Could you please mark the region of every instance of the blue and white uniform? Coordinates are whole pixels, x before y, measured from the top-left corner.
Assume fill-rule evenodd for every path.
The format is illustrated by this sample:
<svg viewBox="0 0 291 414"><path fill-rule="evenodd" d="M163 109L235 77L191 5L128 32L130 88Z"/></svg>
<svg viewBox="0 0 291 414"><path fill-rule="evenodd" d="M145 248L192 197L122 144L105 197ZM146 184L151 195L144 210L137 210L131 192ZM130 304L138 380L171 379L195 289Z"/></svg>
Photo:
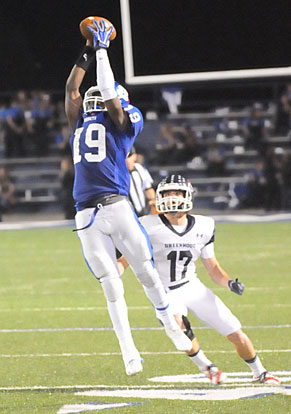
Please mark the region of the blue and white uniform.
<svg viewBox="0 0 291 414"><path fill-rule="evenodd" d="M84 73L83 62L74 66L66 83L66 112L71 125L76 124L71 142L75 172L73 195L76 202L77 213L75 219L83 254L87 265L101 284L107 303L108 310L120 347L127 375L133 375L142 371L141 358L133 340L129 323L123 285L117 265L116 248L125 256L144 288L146 294L161 315L167 334L179 350L190 350L191 343L178 326L169 308L167 297L152 261L152 253L149 239L133 210L127 198L130 187L130 175L125 161L137 135L143 128L143 118L141 112L129 103L127 91L115 81L106 50L109 45L109 34L103 21L101 25L95 20L96 31L92 29L94 45L99 45L96 52L96 85L86 91L83 101L83 113L76 122L77 113L81 99L75 87L83 79Z"/></svg>
<svg viewBox="0 0 291 414"><path fill-rule="evenodd" d="M114 124L106 111L89 114L83 114L77 123L75 131L71 139L71 144L75 168L75 180L73 194L76 201L76 225L78 230L78 235L80 239L85 260L93 274L102 282L106 276L116 272L116 266L115 247L125 256L137 275L144 272L143 263L152 259L152 251L148 237L137 218L127 198L130 186L130 176L125 160L137 134L141 131L143 124L142 113L130 104L127 108L129 119L127 131L120 131ZM114 203L104 204L98 202L103 196L122 195L123 199Z"/></svg>
<svg viewBox="0 0 291 414"><path fill-rule="evenodd" d="M128 126L126 131L120 131L114 124L107 111L97 112L90 114L83 114L78 121L73 135L71 139L71 144L75 168L75 178L73 194L76 204L77 211L82 210L91 201L110 194L117 194L128 196L130 185L130 175L125 160L133 144L136 137L143 127L143 118L141 112L135 107L130 105L125 109L129 116Z"/></svg>

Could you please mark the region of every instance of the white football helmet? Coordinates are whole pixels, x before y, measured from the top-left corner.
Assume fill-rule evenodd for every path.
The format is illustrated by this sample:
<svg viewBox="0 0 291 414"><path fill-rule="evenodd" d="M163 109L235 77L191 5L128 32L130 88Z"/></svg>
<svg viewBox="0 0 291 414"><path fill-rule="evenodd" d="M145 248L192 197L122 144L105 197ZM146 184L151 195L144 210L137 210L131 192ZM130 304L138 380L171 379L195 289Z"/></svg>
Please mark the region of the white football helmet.
<svg viewBox="0 0 291 414"><path fill-rule="evenodd" d="M106 111L107 110L102 96L98 86L97 85L89 88L85 93L83 103L83 109L85 114L92 112Z"/></svg>
<svg viewBox="0 0 291 414"><path fill-rule="evenodd" d="M183 176L179 175L170 175L161 181L158 186L156 192L156 210L160 213L186 212L192 209L193 205L192 196L193 198L193 188L190 182L186 180ZM167 195L167 191L182 191L183 195L179 196Z"/></svg>

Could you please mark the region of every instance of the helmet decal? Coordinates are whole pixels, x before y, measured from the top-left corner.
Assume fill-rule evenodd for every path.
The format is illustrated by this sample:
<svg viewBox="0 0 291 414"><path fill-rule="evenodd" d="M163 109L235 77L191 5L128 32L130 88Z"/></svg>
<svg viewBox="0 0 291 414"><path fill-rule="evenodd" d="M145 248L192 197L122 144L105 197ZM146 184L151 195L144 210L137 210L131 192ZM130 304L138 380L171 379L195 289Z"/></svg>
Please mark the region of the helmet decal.
<svg viewBox="0 0 291 414"><path fill-rule="evenodd" d="M128 106L130 102L129 99L129 95L126 89L120 84L116 81L115 82L115 89L118 97L119 97L122 107L123 108L129 107Z"/></svg>

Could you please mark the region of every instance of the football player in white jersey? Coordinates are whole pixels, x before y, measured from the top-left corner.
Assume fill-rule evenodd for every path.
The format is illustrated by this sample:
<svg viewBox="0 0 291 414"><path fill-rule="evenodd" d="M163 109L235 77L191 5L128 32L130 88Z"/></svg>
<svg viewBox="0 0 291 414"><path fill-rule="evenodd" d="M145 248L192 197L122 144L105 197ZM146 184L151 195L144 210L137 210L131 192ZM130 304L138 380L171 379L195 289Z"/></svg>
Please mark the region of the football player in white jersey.
<svg viewBox="0 0 291 414"><path fill-rule="evenodd" d="M129 376L142 371L141 358L132 338L124 295L123 285L118 269L115 254L115 247L125 256L134 270L146 293L163 321L167 334L179 350L191 349L191 341L183 333L169 309L169 302L152 260L152 254L148 237L139 222L127 198L130 184L130 177L125 161L136 136L143 128L143 120L141 112L129 103L127 91L115 81L107 53L111 31L106 31L105 21L95 22L96 30L91 29L95 47L91 47L88 43L72 69L66 83L65 111L72 131L71 144L75 170L75 177L73 194L77 212L75 221L85 260L89 268L101 284L107 301L108 309L119 342L126 371ZM79 89L89 65L96 57L98 86L91 87L86 93L83 102Z"/></svg>
<svg viewBox="0 0 291 414"><path fill-rule="evenodd" d="M156 193L156 208L160 215L149 215L139 218L148 234L153 248L153 259L163 284L169 295L172 308L179 323L193 343L192 349L186 353L200 370L205 372L212 383L220 384L224 380L225 374L218 370L204 354L200 348L197 340L192 331L187 315L188 311L208 326L216 330L233 343L239 356L247 363L254 375L253 380L260 383L277 384L281 382L265 369L255 351L252 343L246 334L242 331L240 322L217 296L197 278L195 261L200 257L209 275L214 282L229 289L240 296L244 290L244 285L236 279L232 280L216 259L214 249L215 223L212 218L200 215L189 215L193 205L193 190L190 182L180 175L170 175L159 183ZM119 267L121 274L127 265L125 258L119 258Z"/></svg>

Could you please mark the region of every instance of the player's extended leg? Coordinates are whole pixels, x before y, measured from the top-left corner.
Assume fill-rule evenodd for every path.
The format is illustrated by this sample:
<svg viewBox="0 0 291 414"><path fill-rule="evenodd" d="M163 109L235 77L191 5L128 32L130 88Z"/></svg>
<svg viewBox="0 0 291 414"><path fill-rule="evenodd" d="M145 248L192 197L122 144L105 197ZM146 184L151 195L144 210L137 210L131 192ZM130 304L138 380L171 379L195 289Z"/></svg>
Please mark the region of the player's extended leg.
<svg viewBox="0 0 291 414"><path fill-rule="evenodd" d="M127 374L132 375L140 372L142 368L140 355L134 344L130 328L126 303L124 297L124 291L123 284L116 266L115 259L115 248L110 237L101 233L95 223L87 229L79 231L78 235L80 239L85 260L91 271L100 282L107 302L107 306L114 330L119 341L120 346ZM82 226L80 221L89 222L86 216L83 220L77 220L77 225ZM78 213L79 217L81 213L87 216L86 209L85 212Z"/></svg>
<svg viewBox="0 0 291 414"><path fill-rule="evenodd" d="M159 317L162 321L167 334L173 342L177 349L185 351L191 349L191 341L183 333L177 324L169 307L169 302L165 291L161 281L152 261L152 255L150 241L144 229L127 201L114 204L111 209L116 209L119 214L122 218L116 227L113 231L112 235L115 244L118 249L126 258L132 269L143 286L145 292L159 314Z"/></svg>
<svg viewBox="0 0 291 414"><path fill-rule="evenodd" d="M146 261L138 263L138 266L132 266L135 273L138 279L142 284L145 292L147 296L155 307L157 313L165 328L166 333L172 341L178 350L185 351L191 349L192 345L191 341L184 335L182 330L180 329L173 316L168 299L157 272L150 261ZM130 259L128 261L130 264Z"/></svg>
<svg viewBox="0 0 291 414"><path fill-rule="evenodd" d="M251 360L255 357L256 353L252 343L251 342L247 335L240 329L235 332L231 334L227 335L227 339L234 344L235 347L239 356L245 360Z"/></svg>
<svg viewBox="0 0 291 414"><path fill-rule="evenodd" d="M133 375L142 371L141 358L139 353L135 346L131 333L128 317L128 312L126 303L124 297L124 291L122 282L120 278L111 277L111 278L105 275L102 278L101 285L103 289L107 302L108 311L117 337L118 338L125 366L127 375Z"/></svg>
<svg viewBox="0 0 291 414"><path fill-rule="evenodd" d="M219 385L223 383L227 377L225 373L218 369L206 356L203 351L200 347L198 340L193 331L191 327L190 322L185 315L175 314L175 318L177 322L186 335L188 336L192 343L192 347L190 351L185 351L193 363L198 367L200 371L204 373L211 383L215 385Z"/></svg>
<svg viewBox="0 0 291 414"><path fill-rule="evenodd" d="M209 289L197 279L186 289L182 290L183 288L179 289L184 298L183 299L189 310L199 319L229 339L235 346L239 355L241 356L251 369L253 371L255 379L263 383L279 383L279 380L267 372L265 368L263 367L259 358L256 354L253 346L247 335L242 332L240 321L235 317L227 306Z"/></svg>
<svg viewBox="0 0 291 414"><path fill-rule="evenodd" d="M238 354L247 364L253 372L254 376L254 380L261 383L276 384L280 383L279 379L268 372L261 363L260 359L256 353L252 343L246 334L240 329L228 335L227 336L228 340L233 343L236 349Z"/></svg>

